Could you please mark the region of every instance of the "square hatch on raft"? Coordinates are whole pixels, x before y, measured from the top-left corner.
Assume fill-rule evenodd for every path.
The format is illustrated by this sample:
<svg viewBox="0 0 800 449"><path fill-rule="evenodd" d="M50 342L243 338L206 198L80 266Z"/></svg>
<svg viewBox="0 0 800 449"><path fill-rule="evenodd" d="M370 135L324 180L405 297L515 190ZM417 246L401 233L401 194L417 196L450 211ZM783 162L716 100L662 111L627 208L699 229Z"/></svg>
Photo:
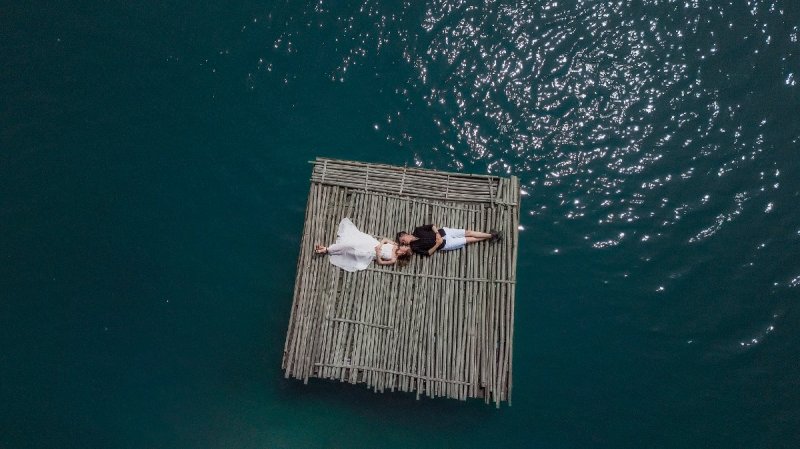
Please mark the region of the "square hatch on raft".
<svg viewBox="0 0 800 449"><path fill-rule="evenodd" d="M404 391L432 397L446 397L464 400L473 396L498 405L503 401L511 402L514 316L520 190L518 178L456 173L360 162L317 158L313 166L292 306L282 362L285 376L299 379L320 378L363 384L376 391ZM374 236L394 239L395 233L428 224L481 231L496 230L504 234L501 242L477 242L459 250L435 253L432 257L414 256L406 267L372 265L365 270L351 273L331 265L326 257L314 254L314 243L333 243L340 220L348 216L360 230Z"/></svg>

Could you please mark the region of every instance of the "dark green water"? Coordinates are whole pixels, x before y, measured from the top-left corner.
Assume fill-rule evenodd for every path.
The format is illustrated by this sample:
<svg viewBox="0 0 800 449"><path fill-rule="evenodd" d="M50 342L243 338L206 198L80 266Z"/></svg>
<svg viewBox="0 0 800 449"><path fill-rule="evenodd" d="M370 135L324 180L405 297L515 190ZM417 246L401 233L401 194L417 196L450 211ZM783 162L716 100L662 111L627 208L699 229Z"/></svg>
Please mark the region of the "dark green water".
<svg viewBox="0 0 800 449"><path fill-rule="evenodd" d="M547 448L788 448L800 446L800 90L800 9L795 1L706 2L632 1L618 2L362 2L311 3L103 2L4 4L0 9L0 258L0 448L536 447ZM525 185L516 316L513 406L497 410L477 402L427 400L320 381L305 385L283 379L280 367L309 178L309 161L317 155L483 173L516 174Z"/></svg>

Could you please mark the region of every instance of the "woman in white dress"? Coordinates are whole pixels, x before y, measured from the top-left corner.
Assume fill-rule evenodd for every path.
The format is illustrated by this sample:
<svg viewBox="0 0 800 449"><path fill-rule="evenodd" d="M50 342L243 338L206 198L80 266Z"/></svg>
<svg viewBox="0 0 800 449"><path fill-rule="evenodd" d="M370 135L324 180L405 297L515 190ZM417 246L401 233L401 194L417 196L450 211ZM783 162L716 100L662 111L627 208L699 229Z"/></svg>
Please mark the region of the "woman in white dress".
<svg viewBox="0 0 800 449"><path fill-rule="evenodd" d="M343 218L339 225L336 243L326 247L319 244L315 245L315 252L319 254L329 254L331 264L351 272L366 269L373 260L380 265L391 265L400 261L402 265L410 259L411 253L410 247L406 245L400 245L385 238L379 241L370 235L362 232L355 226L349 218Z"/></svg>

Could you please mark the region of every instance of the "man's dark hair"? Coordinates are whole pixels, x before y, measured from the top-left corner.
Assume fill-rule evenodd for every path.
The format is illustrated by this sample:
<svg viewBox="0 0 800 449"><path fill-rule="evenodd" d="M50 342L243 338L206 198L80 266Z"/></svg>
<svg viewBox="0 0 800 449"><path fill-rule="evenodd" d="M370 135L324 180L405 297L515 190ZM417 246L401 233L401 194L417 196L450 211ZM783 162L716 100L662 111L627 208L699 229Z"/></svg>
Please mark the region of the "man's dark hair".
<svg viewBox="0 0 800 449"><path fill-rule="evenodd" d="M396 234L396 242L400 243L400 239L403 235L407 235L408 233L404 231L401 231Z"/></svg>

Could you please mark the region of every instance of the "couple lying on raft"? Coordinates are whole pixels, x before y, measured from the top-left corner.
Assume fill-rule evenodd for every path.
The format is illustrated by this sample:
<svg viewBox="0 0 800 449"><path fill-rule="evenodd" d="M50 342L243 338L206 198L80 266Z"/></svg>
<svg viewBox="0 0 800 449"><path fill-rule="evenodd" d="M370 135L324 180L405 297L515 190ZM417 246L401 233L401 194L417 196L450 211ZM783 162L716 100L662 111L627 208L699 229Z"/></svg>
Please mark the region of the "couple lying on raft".
<svg viewBox="0 0 800 449"><path fill-rule="evenodd" d="M390 265L398 263L402 266L410 259L412 252L428 257L438 250L446 251L460 249L468 244L488 240L496 241L500 240L500 235L496 232L487 233L468 230L427 225L418 227L410 234L404 231L398 232L395 242L384 238L379 241L370 235L362 232L355 226L349 218L343 218L339 224L336 243L326 247L319 244L315 245L315 252L319 254L328 254L332 264L347 271L356 271L366 269L373 260L380 265Z"/></svg>

